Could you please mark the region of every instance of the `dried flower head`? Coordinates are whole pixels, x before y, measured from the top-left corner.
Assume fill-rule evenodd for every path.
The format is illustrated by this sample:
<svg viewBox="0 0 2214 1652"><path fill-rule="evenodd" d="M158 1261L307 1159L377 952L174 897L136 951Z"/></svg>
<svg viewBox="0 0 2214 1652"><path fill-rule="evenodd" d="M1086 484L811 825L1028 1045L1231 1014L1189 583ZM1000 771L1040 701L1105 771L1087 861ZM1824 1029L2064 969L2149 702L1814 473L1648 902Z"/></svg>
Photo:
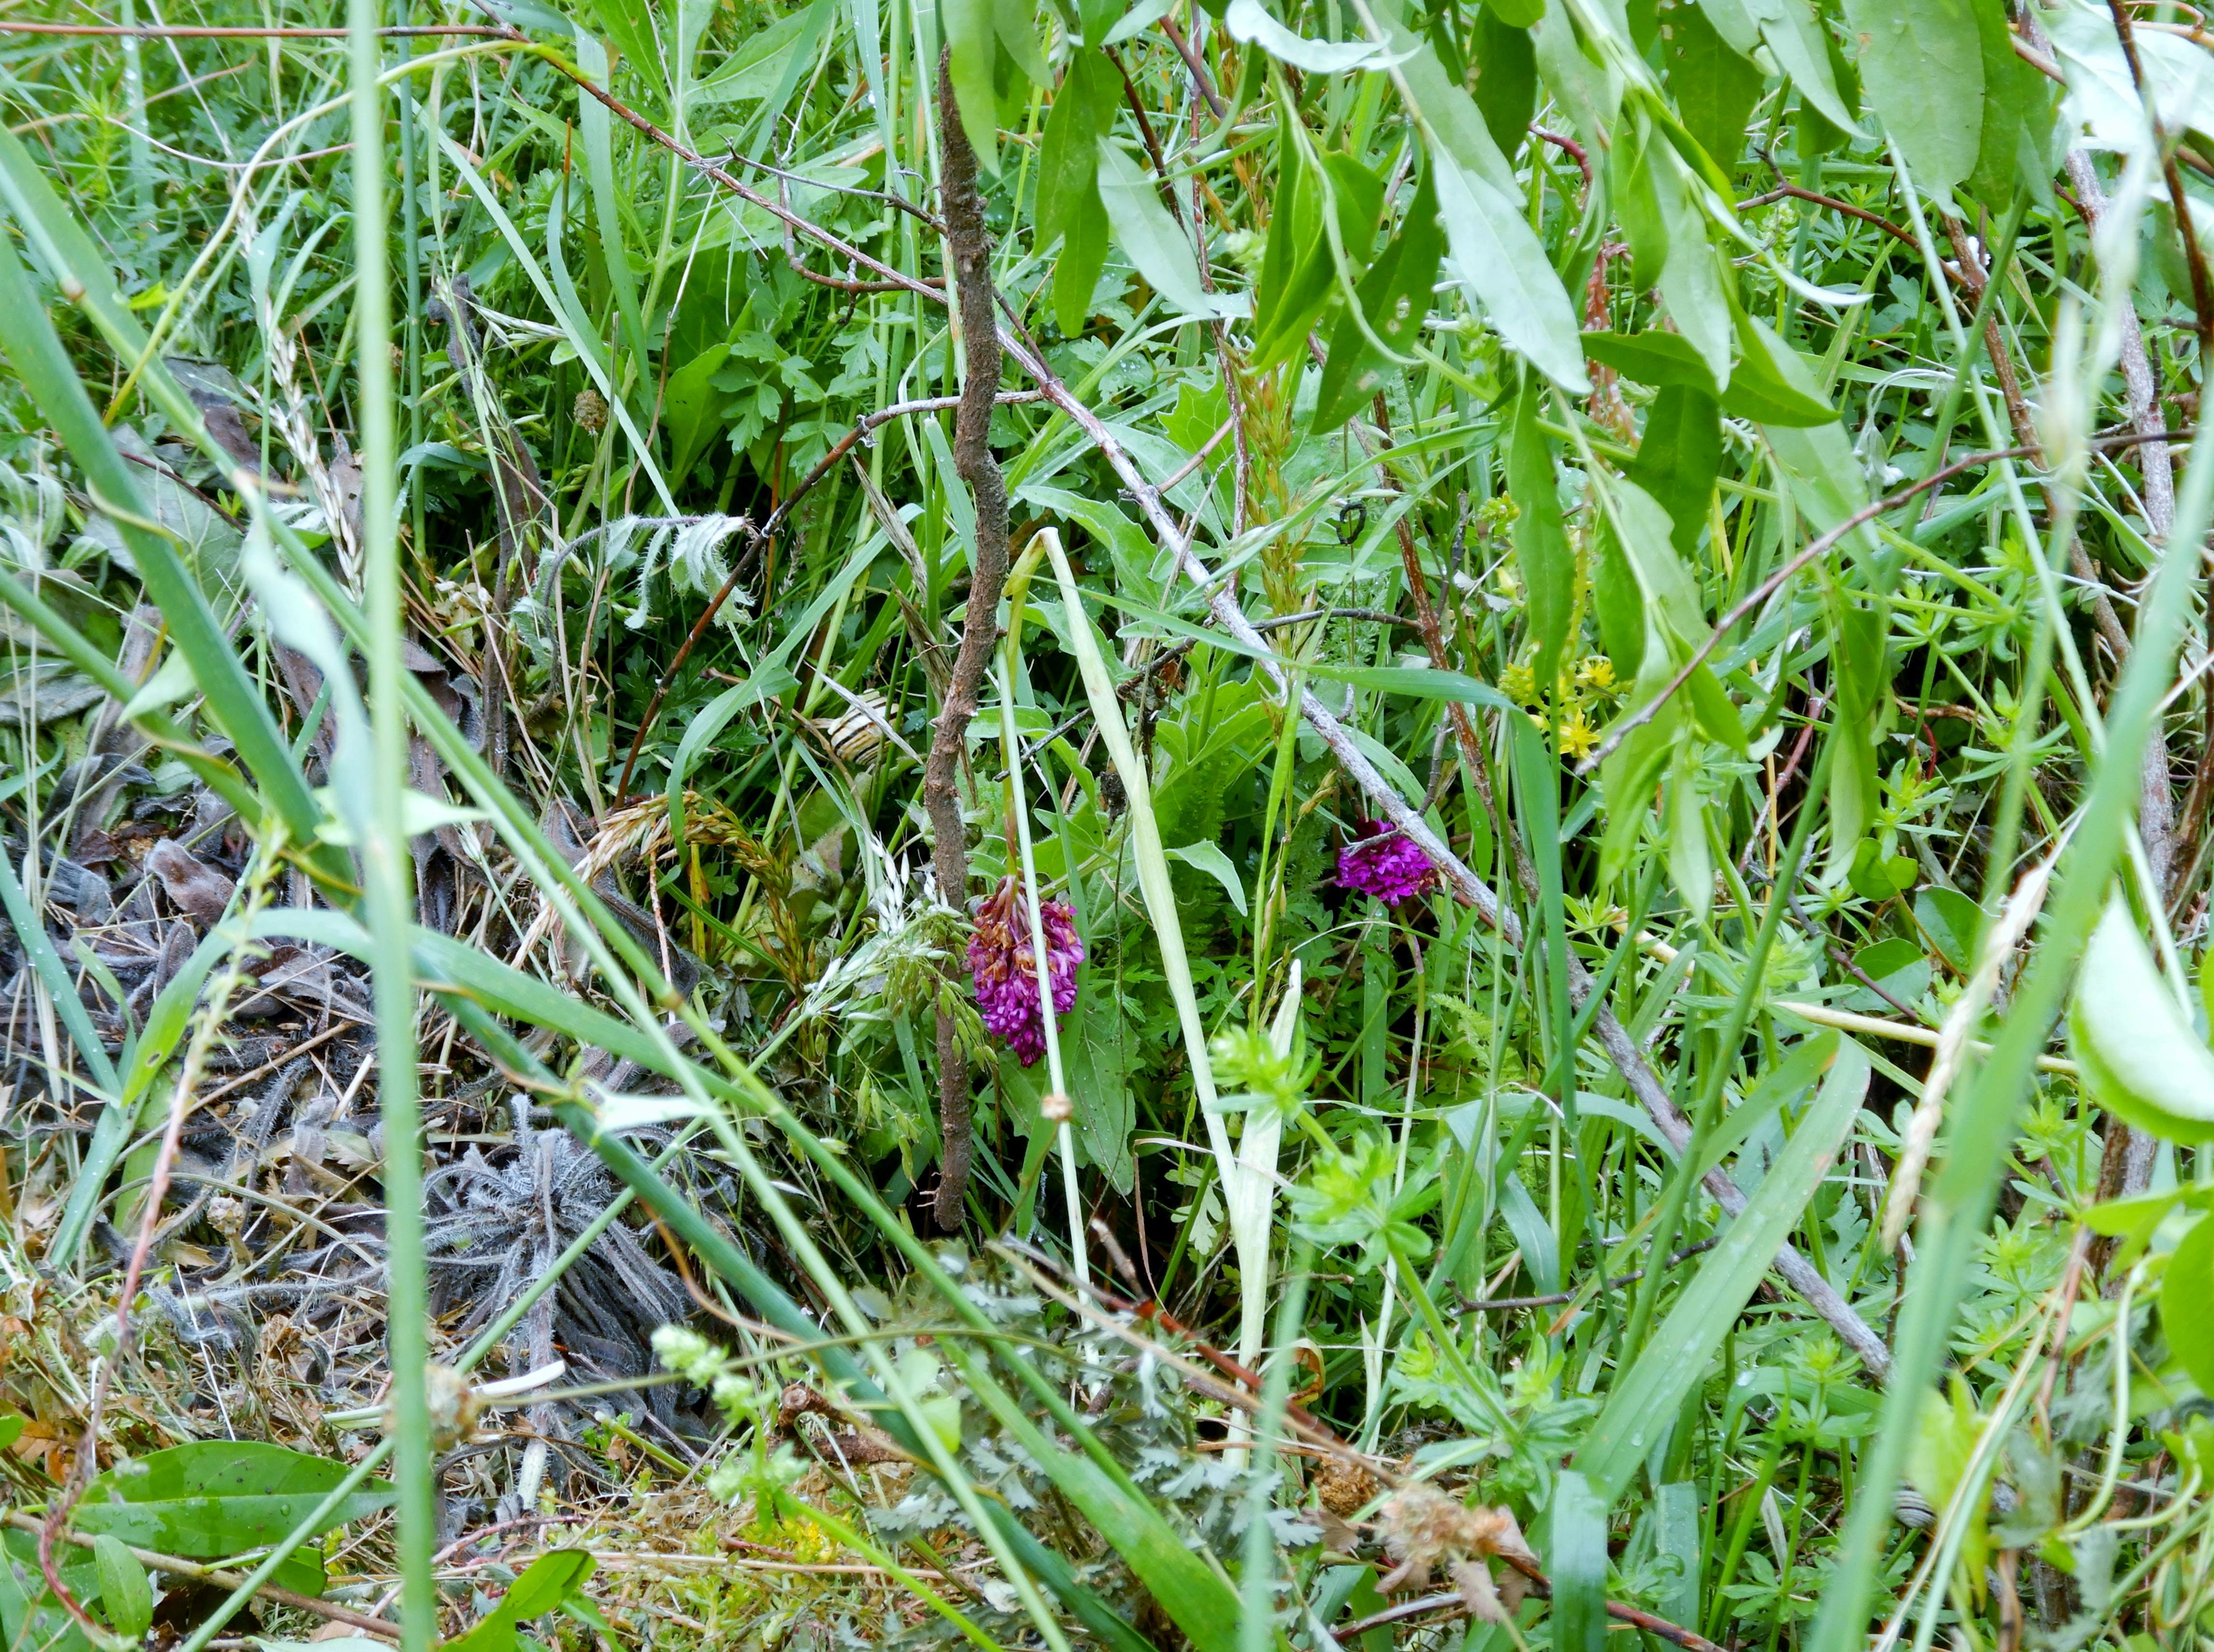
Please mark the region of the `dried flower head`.
<svg viewBox="0 0 2214 1652"><path fill-rule="evenodd" d="M1006 1043L1026 1068L1044 1054L1044 1024L1041 1012L1028 912L1019 878L1010 875L981 907L968 951L979 1012L987 1029ZM1046 899L1041 905L1055 1013L1064 1016L1073 1007L1077 993L1076 973L1086 955L1067 903Z"/></svg>
<svg viewBox="0 0 2214 1652"><path fill-rule="evenodd" d="M1504 1508L1471 1507L1431 1485L1417 1482L1399 1487L1379 1508L1375 1524L1388 1554L1399 1564L1377 1583L1381 1593L1426 1586L1432 1566L1441 1560L1454 1563L1501 1554L1529 1559L1531 1553L1511 1511Z"/></svg>
<svg viewBox="0 0 2214 1652"><path fill-rule="evenodd" d="M578 395L572 405L572 416L578 426L588 434L596 435L605 427L609 415L608 403L593 389L587 388Z"/></svg>
<svg viewBox="0 0 2214 1652"><path fill-rule="evenodd" d="M1371 894L1395 904L1423 893L1437 880L1437 870L1421 847L1400 833L1395 823L1363 821L1357 823L1358 837L1339 852L1336 880L1341 887Z"/></svg>

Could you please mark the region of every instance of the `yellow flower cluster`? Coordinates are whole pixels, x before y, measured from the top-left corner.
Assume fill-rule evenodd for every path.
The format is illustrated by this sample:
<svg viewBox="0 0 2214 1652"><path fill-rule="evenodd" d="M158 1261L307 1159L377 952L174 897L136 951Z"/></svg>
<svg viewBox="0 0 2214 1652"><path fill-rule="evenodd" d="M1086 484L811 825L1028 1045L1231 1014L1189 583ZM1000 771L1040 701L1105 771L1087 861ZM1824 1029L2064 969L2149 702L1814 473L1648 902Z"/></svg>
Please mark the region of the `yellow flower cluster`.
<svg viewBox="0 0 2214 1652"><path fill-rule="evenodd" d="M1564 757L1578 762L1596 748L1601 735L1591 720L1591 712L1599 705L1613 701L1622 690L1612 661L1601 653L1584 657L1563 676L1554 696L1557 708L1550 729ZM1540 696L1532 668L1527 661L1519 661L1507 666L1500 674L1499 687L1512 701L1532 709L1532 720L1544 728Z"/></svg>

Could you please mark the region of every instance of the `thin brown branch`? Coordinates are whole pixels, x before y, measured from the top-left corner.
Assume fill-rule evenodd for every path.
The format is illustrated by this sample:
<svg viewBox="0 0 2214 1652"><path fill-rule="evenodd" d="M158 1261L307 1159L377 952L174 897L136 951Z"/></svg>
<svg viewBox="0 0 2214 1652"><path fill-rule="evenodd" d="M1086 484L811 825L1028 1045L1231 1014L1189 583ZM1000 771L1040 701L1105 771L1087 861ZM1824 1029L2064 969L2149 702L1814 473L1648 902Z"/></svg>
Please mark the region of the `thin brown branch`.
<svg viewBox="0 0 2214 1652"><path fill-rule="evenodd" d="M1333 1628L1332 1636L1342 1643L1365 1634L1367 1631L1440 1612L1465 1612L1470 1609L1465 1596L1458 1591L1400 1602L1348 1624ZM1604 1604L1607 1616L1652 1634L1688 1652L1723 1652L1723 1649L1692 1631L1630 1606L1610 1600ZM1503 1552L1499 1557L1538 1587L1540 1592L1550 1594L1550 1582L1534 1563Z"/></svg>
<svg viewBox="0 0 2214 1652"><path fill-rule="evenodd" d="M1908 247L1918 250L1918 243L1911 231L1870 211L1788 182L1735 204L1739 212L1789 199L1822 206L1878 228Z"/></svg>
<svg viewBox="0 0 2214 1652"><path fill-rule="evenodd" d="M997 607L1007 570L1008 505L1004 480L990 450L989 427L1002 368L983 201L976 181L976 161L953 97L948 54L940 52L938 96L941 142L940 194L963 355L963 376L954 439L954 466L974 500L976 537L962 634L926 764L923 796L932 827L933 862L940 898L959 909L966 901L968 863L958 784L966 729L976 712L979 689L997 639ZM961 1224L973 1148L969 1077L951 1016L940 1007L936 1018L941 1130L941 1176L933 1207L939 1227L951 1231Z"/></svg>
<svg viewBox="0 0 2214 1652"><path fill-rule="evenodd" d="M1184 61L1190 74L1196 89L1212 113L1219 119L1226 113L1226 107L1217 93L1203 62L1171 16L1160 19L1160 27Z"/></svg>
<svg viewBox="0 0 2214 1652"><path fill-rule="evenodd" d="M1576 1300L1577 1292L1560 1292L1531 1296L1463 1300L1460 1311L1469 1313L1517 1311L1567 1305ZM1671 1253L1664 1265L1671 1268L1720 1244L1720 1238L1709 1238L1680 1248ZM1602 1289L1614 1290L1642 1281L1647 1270L1641 1269L1605 1280Z"/></svg>

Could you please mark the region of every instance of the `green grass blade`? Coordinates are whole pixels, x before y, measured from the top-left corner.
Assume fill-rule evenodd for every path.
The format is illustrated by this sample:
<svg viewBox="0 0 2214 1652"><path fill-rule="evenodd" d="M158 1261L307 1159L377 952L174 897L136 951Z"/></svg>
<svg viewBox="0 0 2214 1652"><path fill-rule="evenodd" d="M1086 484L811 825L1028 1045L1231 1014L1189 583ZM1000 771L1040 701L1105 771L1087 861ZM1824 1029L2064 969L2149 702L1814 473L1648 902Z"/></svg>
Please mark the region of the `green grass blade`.
<svg viewBox="0 0 2214 1652"><path fill-rule="evenodd" d="M1675 1420L1685 1397L1698 1381L1801 1216L1853 1124L1871 1075L1868 1058L1855 1043L1842 1044L1816 1098L1758 1187L1625 1374L1618 1374L1605 1406L1575 1457L1576 1467L1608 1506L1621 1496L1656 1440Z"/></svg>
<svg viewBox="0 0 2214 1652"><path fill-rule="evenodd" d="M199 584L149 516L129 468L110 438L10 246L0 247L0 344L35 401L76 459L98 504L114 523L207 701L208 713L223 731L298 842L313 842L321 812L258 688L229 642ZM21 144L0 131L0 182L12 182ZM21 224L25 214L12 189L9 205Z"/></svg>

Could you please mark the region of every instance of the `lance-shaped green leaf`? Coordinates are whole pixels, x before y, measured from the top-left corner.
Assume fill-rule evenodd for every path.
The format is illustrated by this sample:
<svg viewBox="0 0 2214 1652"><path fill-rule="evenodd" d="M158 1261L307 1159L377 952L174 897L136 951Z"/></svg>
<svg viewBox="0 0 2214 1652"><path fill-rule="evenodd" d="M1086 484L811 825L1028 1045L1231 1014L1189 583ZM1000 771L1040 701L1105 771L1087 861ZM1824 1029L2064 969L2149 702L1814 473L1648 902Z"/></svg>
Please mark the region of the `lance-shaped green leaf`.
<svg viewBox="0 0 2214 1652"><path fill-rule="evenodd" d="M2209 1303L2214 1303L2214 1217L2202 1217L2187 1233L2169 1259L2162 1280L2161 1302L2162 1326L2172 1352L2205 1397L2214 1398L2214 1312L2209 1312Z"/></svg>
<svg viewBox="0 0 2214 1652"><path fill-rule="evenodd" d="M1518 511L1512 535L1525 592L1530 634L1536 646L1535 676L1541 691L1550 693L1566 641L1574 600L1575 561L1566 535L1550 443L1537 424L1538 390L1527 388L1517 401L1508 462L1509 485Z"/></svg>
<svg viewBox="0 0 2214 1652"><path fill-rule="evenodd" d="M1526 215L1526 198L1473 100L1445 70L1434 51L1404 24L1390 0L1367 0L1369 24L1402 59L1391 70L1403 99L1422 129L1453 260L1453 273L1481 303L1503 340L1561 388L1581 395L1590 389L1578 343L1575 309Z"/></svg>
<svg viewBox="0 0 2214 1652"><path fill-rule="evenodd" d="M1209 293L1203 286L1192 243L1170 216L1146 174L1110 138L1102 137L1096 141L1098 193L1115 238L1141 274L1177 313L1190 317L1232 319L1245 316L1249 308L1247 294Z"/></svg>
<svg viewBox="0 0 2214 1652"><path fill-rule="evenodd" d="M1350 309L1342 315L1332 335L1310 428L1318 433L1336 428L1385 382L1389 369L1385 356L1370 335L1395 353L1410 353L1428 315L1429 301L1445 243L1432 180L1425 174L1398 234L1391 240L1356 289L1357 315Z"/></svg>
<svg viewBox="0 0 2214 1652"><path fill-rule="evenodd" d="M948 76L963 128L983 169L995 176L1000 170L996 139L998 115L994 76L997 39L994 0L942 0L938 11L946 38Z"/></svg>

